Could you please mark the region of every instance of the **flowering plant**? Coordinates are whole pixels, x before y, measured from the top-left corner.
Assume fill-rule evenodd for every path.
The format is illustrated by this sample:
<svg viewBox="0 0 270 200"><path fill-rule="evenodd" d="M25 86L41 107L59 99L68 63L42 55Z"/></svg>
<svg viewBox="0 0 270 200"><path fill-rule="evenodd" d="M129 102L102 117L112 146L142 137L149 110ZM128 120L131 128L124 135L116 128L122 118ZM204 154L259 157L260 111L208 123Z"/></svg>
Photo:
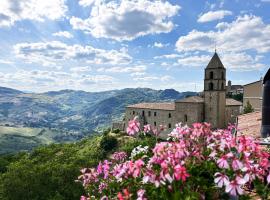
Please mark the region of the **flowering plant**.
<svg viewBox="0 0 270 200"><path fill-rule="evenodd" d="M81 170L82 174L79 178L88 193L88 197L82 197L82 199L136 199L140 200L153 199L219 199L233 196L248 195L247 191L253 189L264 199L268 198L269 190L268 185L270 181L269 169L270 165L269 160L270 155L266 150L259 145L257 141L250 137L244 136L240 136L236 137L232 134L231 127L225 130L221 130L211 131L210 124L204 123L196 123L191 127L179 125L168 135L168 140L157 143L150 153L142 147L137 147L131 156L131 160L121 159L121 162L113 160L100 162L96 168L86 169ZM130 124L130 130L133 136L138 133L139 127L136 121ZM137 156L139 151L140 156Z"/></svg>

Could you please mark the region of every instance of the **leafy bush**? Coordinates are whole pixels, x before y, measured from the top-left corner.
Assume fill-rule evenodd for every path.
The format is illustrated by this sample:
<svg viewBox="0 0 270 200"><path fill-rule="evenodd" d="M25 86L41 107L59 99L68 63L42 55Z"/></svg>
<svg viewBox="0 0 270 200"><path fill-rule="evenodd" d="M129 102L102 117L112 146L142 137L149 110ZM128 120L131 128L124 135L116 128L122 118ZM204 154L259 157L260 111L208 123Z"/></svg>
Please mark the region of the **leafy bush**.
<svg viewBox="0 0 270 200"><path fill-rule="evenodd" d="M116 148L118 143L117 139L115 137L111 136L103 136L102 140L100 142L100 147L106 152L108 152Z"/></svg>
<svg viewBox="0 0 270 200"><path fill-rule="evenodd" d="M120 130L119 129L115 129L111 132L116 134L120 133Z"/></svg>

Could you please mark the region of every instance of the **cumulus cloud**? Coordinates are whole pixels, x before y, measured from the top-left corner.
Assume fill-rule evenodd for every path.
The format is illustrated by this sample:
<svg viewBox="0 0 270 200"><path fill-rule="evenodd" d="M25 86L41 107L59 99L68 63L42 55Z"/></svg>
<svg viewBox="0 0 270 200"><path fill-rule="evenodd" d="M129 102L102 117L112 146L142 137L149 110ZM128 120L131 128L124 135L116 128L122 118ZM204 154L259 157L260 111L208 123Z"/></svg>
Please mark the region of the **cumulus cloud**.
<svg viewBox="0 0 270 200"><path fill-rule="evenodd" d="M68 38L73 38L73 36L70 32L66 31L61 31L59 32L53 33L53 36L63 37Z"/></svg>
<svg viewBox="0 0 270 200"><path fill-rule="evenodd" d="M240 16L234 21L230 23L227 23L223 30L203 32L195 30L191 31L188 35L180 37L176 43L176 48L179 52L192 51L202 51L213 52L215 45L221 50L225 52L233 51L254 50L260 53L270 52L270 25L263 22L261 18L256 16L250 15L243 15L245 16Z"/></svg>
<svg viewBox="0 0 270 200"><path fill-rule="evenodd" d="M120 67L116 67L100 68L97 70L100 72L104 72L119 73L129 73L144 72L147 68L146 66L142 65L137 65L139 66L127 67L123 67L125 66Z"/></svg>
<svg viewBox="0 0 270 200"><path fill-rule="evenodd" d="M13 73L6 73L4 74L0 72L1 83L4 85L8 85L9 87L13 87L25 90L33 90L38 92L51 90L53 88L54 90L71 88L72 89L83 89L88 90L90 89L106 87L113 84L117 82L115 78L111 76L100 74L87 75L83 74L70 73L61 71L55 72L56 71L33 70L27 71L29 70L19 70Z"/></svg>
<svg viewBox="0 0 270 200"><path fill-rule="evenodd" d="M210 11L199 16L199 17L197 21L201 23L202 23L218 20L222 19L226 16L229 15L231 15L234 14L230 11L226 10L219 10L217 11Z"/></svg>
<svg viewBox="0 0 270 200"><path fill-rule="evenodd" d="M97 38L107 38L114 39L119 41L128 40L132 40L138 37L150 34L168 33L175 27L171 19L171 18L177 14L180 8L178 5L173 5L166 1L165 2L161 1L139 0L135 1L125 0L118 1L112 1L108 2L102 1L96 1L92 8L91 15L86 19L82 19L77 17L73 17L69 20L71 24L74 29L81 30L92 35ZM93 3L93 1L85 0L81 0L80 4L85 6Z"/></svg>
<svg viewBox="0 0 270 200"><path fill-rule="evenodd" d="M173 79L171 76L167 75L163 76L138 76L133 78L134 81L141 81L145 82L154 81L158 81L167 82Z"/></svg>
<svg viewBox="0 0 270 200"><path fill-rule="evenodd" d="M50 65L57 61L62 61L70 59L78 61L78 60L82 60L96 64L126 64L131 62L132 58L127 52L127 50L123 48L119 51L115 50L110 50L98 49L91 46L83 46L75 44L76 45L68 45L64 43L57 41L53 41L51 42L25 43L19 43L14 46L15 53L17 57L21 58L30 63L36 62L41 63L46 66L46 65Z"/></svg>
<svg viewBox="0 0 270 200"><path fill-rule="evenodd" d="M79 1L79 5L80 5L84 7L91 6L93 3L94 5L95 0L81 0Z"/></svg>
<svg viewBox="0 0 270 200"><path fill-rule="evenodd" d="M185 57L177 60L179 61L175 64L188 67L205 67L208 62L210 61L211 57L209 56L204 55L198 56L197 55L193 56Z"/></svg>
<svg viewBox="0 0 270 200"><path fill-rule="evenodd" d="M70 71L76 73L83 73L92 71L92 68L88 66L84 66L82 67L74 67L70 68Z"/></svg>
<svg viewBox="0 0 270 200"><path fill-rule="evenodd" d="M262 56L256 56L254 57L244 52L225 52L219 55L224 66L232 71L246 71L259 70L264 68L265 66L264 64L260 63ZM196 67L205 68L209 62L211 58L211 56L207 55L192 55L179 59L178 60L178 61L174 63L174 66L187 67Z"/></svg>
<svg viewBox="0 0 270 200"><path fill-rule="evenodd" d="M65 4L65 0L10 0L1 0L0 3L0 26L11 26L17 21L24 20L28 20L43 21L47 19L53 20L58 19L64 16L68 8Z"/></svg>

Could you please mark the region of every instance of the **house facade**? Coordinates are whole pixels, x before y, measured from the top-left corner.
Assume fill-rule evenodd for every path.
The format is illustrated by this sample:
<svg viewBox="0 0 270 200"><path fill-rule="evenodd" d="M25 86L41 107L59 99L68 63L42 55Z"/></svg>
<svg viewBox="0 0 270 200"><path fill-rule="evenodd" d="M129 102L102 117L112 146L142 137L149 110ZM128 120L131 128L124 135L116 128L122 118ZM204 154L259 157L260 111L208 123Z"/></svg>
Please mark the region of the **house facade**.
<svg viewBox="0 0 270 200"><path fill-rule="evenodd" d="M243 106L246 106L248 101L249 101L252 106L253 107L255 111L261 111L262 105L262 95L263 87L262 80L261 80L254 82L244 85Z"/></svg>
<svg viewBox="0 0 270 200"><path fill-rule="evenodd" d="M174 102L160 103L141 103L127 106L125 114L125 127L130 119L137 117L140 122L141 126L148 124L156 127L160 125L163 125L167 127L167 131L164 132L165 134L171 131L175 126L175 124L180 123L191 125L196 122L207 122L211 123L213 128L224 128L230 123L235 123L237 117L241 111L242 103L230 98L226 98L226 70L221 61L216 51L205 70L204 81L204 91L202 96L194 96L178 100Z"/></svg>

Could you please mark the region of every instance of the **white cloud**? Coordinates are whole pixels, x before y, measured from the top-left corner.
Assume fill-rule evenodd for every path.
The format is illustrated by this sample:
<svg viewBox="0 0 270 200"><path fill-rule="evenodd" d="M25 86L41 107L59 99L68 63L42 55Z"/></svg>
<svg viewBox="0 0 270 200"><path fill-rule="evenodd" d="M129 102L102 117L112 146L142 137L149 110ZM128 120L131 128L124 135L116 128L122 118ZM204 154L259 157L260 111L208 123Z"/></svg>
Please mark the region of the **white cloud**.
<svg viewBox="0 0 270 200"><path fill-rule="evenodd" d="M197 21L201 23L209 22L211 21L223 19L224 17L228 15L232 15L232 12L227 10L220 10L216 11L210 11L206 13L205 13L200 16L199 17Z"/></svg>
<svg viewBox="0 0 270 200"><path fill-rule="evenodd" d="M100 90L105 89L111 86L117 82L117 79L111 76L100 74L96 74L90 75L71 73L60 71L59 72L49 71L34 70L30 71L26 70L19 70L13 73L6 73L4 74L0 72L1 84L5 85L9 87L12 87L24 90L37 91L37 92L48 91L54 90L65 89L69 88L72 89L83 89L88 91L91 90L96 90L97 87L99 91Z"/></svg>
<svg viewBox="0 0 270 200"><path fill-rule="evenodd" d="M260 63L261 56L257 56L253 57L250 55L244 52L240 53L226 53L223 55L222 56L222 61L225 66L226 67L231 70L234 71L246 71L259 70L264 68L265 66L264 64Z"/></svg>
<svg viewBox="0 0 270 200"><path fill-rule="evenodd" d="M158 81L167 82L173 79L171 76L166 75L164 76L138 76L133 78L134 81L141 81L145 82L154 81Z"/></svg>
<svg viewBox="0 0 270 200"><path fill-rule="evenodd" d="M73 38L73 36L70 32L66 31L61 31L59 32L53 33L53 36L64 37L69 38Z"/></svg>
<svg viewBox="0 0 270 200"><path fill-rule="evenodd" d="M154 59L163 59L164 58L169 59L173 59L181 57L181 55L177 54L164 54L166 55L156 56L155 55Z"/></svg>
<svg viewBox="0 0 270 200"><path fill-rule="evenodd" d="M82 60L86 62L97 64L126 64L130 63L132 59L125 48L120 49L120 51L114 50L110 50L98 49L91 46L72 45L68 45L64 43L57 41L53 41L51 42L25 43L19 43L14 46L15 53L17 57L22 58L26 61L30 63L36 62L39 63L43 63L43 65L50 65L60 61L73 60Z"/></svg>
<svg viewBox="0 0 270 200"><path fill-rule="evenodd" d="M9 64L15 64L13 62L8 60L0 59L0 63L5 64L11 65Z"/></svg>
<svg viewBox="0 0 270 200"><path fill-rule="evenodd" d="M173 5L166 1L165 2L161 1L139 0L135 1L125 0L121 0L119 1L111 1L106 3L102 1L98 3L96 2L93 7L89 18L85 19L74 17L70 18L70 22L74 29L81 30L92 35L97 38L107 38L114 39L119 41L128 40L132 40L138 37L150 34L168 33L174 28L174 24L170 19L177 14L180 8L178 5ZM81 5L87 5L89 1L80 1Z"/></svg>
<svg viewBox="0 0 270 200"><path fill-rule="evenodd" d="M142 65L137 65L139 66L127 67L123 67L125 66L120 67L116 67L100 68L97 70L100 72L104 72L119 73L133 73L140 72L138 73L144 72L147 68L146 66Z"/></svg>
<svg viewBox="0 0 270 200"><path fill-rule="evenodd" d="M11 26L17 21L24 20L28 20L43 21L47 19L53 20L58 19L64 16L68 8L65 4L65 0L10 0L1 0L0 3L0 26Z"/></svg>
<svg viewBox="0 0 270 200"><path fill-rule="evenodd" d="M182 66L191 67L205 67L208 62L210 61L211 57L209 56L204 55L200 56L199 56L195 55L197 56L192 56L186 57L179 59L178 60L177 64Z"/></svg>
<svg viewBox="0 0 270 200"><path fill-rule="evenodd" d="M165 45L161 43L155 42L154 45L154 47L161 48L163 48Z"/></svg>
<svg viewBox="0 0 270 200"><path fill-rule="evenodd" d="M223 30L203 32L195 30L191 31L188 35L180 37L176 43L176 47L178 51L182 52L189 51L202 51L213 52L216 43L217 49L224 52L250 50L255 50L258 52L270 52L270 25L264 23L260 17L249 15L239 16L235 21L227 24L226 25Z"/></svg>
<svg viewBox="0 0 270 200"><path fill-rule="evenodd" d="M88 72L92 71L92 68L88 66L85 66L81 67L76 67L70 68L70 71L76 73L81 73Z"/></svg>
<svg viewBox="0 0 270 200"><path fill-rule="evenodd" d="M93 3L97 0L80 0L79 2L79 6L80 5L84 7L91 6L93 4L95 4Z"/></svg>
<svg viewBox="0 0 270 200"><path fill-rule="evenodd" d="M224 66L232 71L250 71L263 69L265 66L264 64L260 63L262 56L258 56L260 55L254 57L244 52L225 52L219 55ZM179 59L178 58L178 62L174 63L174 66L187 67L196 67L205 68L210 61L211 57L212 56L206 55L199 55L201 56L196 55L192 55Z"/></svg>

